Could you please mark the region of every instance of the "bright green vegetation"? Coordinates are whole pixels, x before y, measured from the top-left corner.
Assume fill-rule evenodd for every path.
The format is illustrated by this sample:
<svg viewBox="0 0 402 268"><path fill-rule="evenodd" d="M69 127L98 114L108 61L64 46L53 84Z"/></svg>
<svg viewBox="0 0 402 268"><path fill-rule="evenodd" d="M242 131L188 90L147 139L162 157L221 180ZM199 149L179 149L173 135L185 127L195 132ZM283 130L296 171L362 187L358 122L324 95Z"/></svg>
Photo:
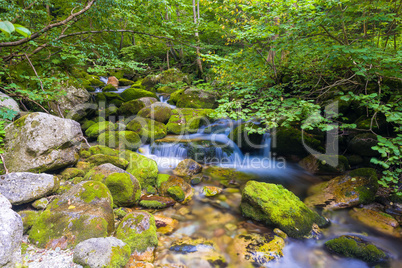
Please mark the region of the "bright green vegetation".
<svg viewBox="0 0 402 268"><path fill-rule="evenodd" d="M167 134L167 129L166 125L157 121L147 118L137 117L131 121L127 124L127 129L131 130L137 133L145 140L151 141L165 137Z"/></svg>
<svg viewBox="0 0 402 268"><path fill-rule="evenodd" d="M97 140L99 144L107 146L113 148L118 148L122 149L126 148L132 150L136 150L140 147L142 143L140 138L138 134L132 131L107 131L105 132L104 132L99 135Z"/></svg>
<svg viewBox="0 0 402 268"><path fill-rule="evenodd" d="M141 195L141 187L137 181L132 181L130 174L124 173L114 173L105 178L105 184L110 191L113 197L114 205L118 206L118 207L134 205L139 199Z"/></svg>
<svg viewBox="0 0 402 268"><path fill-rule="evenodd" d="M172 186L167 189L167 193L174 199L178 202L180 202L184 201L185 197L185 194L183 190L178 186Z"/></svg>
<svg viewBox="0 0 402 268"><path fill-rule="evenodd" d="M137 153L132 152L127 154L126 159L128 158L129 164L126 170L133 175L138 179L142 187L145 188L148 186L155 186L157 175L158 177L158 169L157 165L155 161Z"/></svg>

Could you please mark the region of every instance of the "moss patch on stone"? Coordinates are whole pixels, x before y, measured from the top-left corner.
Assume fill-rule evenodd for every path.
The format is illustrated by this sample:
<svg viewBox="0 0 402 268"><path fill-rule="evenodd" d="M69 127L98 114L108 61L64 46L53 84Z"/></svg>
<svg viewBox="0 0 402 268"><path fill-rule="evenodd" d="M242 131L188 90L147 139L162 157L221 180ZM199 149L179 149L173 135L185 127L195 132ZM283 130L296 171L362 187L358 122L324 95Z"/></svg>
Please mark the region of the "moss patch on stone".
<svg viewBox="0 0 402 268"><path fill-rule="evenodd" d="M194 133L198 131L199 127L205 124L210 122L210 116L214 111L211 109L198 109L185 108L181 109L176 109L172 110L172 114L167 124L167 129L168 133L177 134L190 133Z"/></svg>
<svg viewBox="0 0 402 268"><path fill-rule="evenodd" d="M92 125L85 131L86 136L87 136L90 138L95 138L105 131L113 131L115 128L115 124L111 122L105 121L101 121L103 122L99 122Z"/></svg>
<svg viewBox="0 0 402 268"><path fill-rule="evenodd" d="M124 169L128 166L129 162L123 158L118 157L114 156L105 155L101 154L95 154L97 155L93 155L88 158L86 160L94 166L103 165L101 164L109 163L121 168Z"/></svg>
<svg viewBox="0 0 402 268"><path fill-rule="evenodd" d="M157 175L158 177L158 169L157 165L155 161L137 153L131 152L126 154L126 158L130 162L126 170L128 172L135 176L139 181L142 187L144 188L148 186L155 186Z"/></svg>
<svg viewBox="0 0 402 268"><path fill-rule="evenodd" d="M118 114L123 115L131 116L132 115L136 115L139 111L145 107L145 106L144 102L138 99L136 99L124 103L121 105L118 111Z"/></svg>
<svg viewBox="0 0 402 268"><path fill-rule="evenodd" d="M98 143L102 145L106 145L107 147L124 149L125 148L133 150L137 150L142 144L141 140L139 136L136 132L130 131L107 131L100 134L97 139Z"/></svg>
<svg viewBox="0 0 402 268"><path fill-rule="evenodd" d="M157 98L156 94L152 92L145 90L133 87L127 89L120 94L120 95L123 99L125 103L126 102L144 97L152 97Z"/></svg>
<svg viewBox="0 0 402 268"><path fill-rule="evenodd" d="M119 207L126 206L130 206L135 204L139 199L141 195L141 188L137 181L132 181L130 174L124 173L113 173L107 177L105 181L105 185L107 186L111 193L113 197L114 204Z"/></svg>
<svg viewBox="0 0 402 268"><path fill-rule="evenodd" d="M131 120L129 124L127 125L127 129L131 130L137 133L144 139L148 141L150 141L163 138L167 135L167 129L166 125L157 121L148 118L136 117L135 119Z"/></svg>

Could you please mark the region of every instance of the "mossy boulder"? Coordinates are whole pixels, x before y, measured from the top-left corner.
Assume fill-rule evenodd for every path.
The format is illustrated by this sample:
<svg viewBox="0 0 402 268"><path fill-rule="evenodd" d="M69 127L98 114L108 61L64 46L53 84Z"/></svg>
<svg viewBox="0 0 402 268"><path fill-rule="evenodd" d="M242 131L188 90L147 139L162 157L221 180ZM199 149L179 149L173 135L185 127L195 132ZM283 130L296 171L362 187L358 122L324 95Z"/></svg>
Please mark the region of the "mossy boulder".
<svg viewBox="0 0 402 268"><path fill-rule="evenodd" d="M82 130L84 130L84 131L88 129L88 128L96 123L97 122L95 122L92 120L86 120L81 126Z"/></svg>
<svg viewBox="0 0 402 268"><path fill-rule="evenodd" d="M382 250L378 248L374 245L370 243L365 241L359 237L347 235L344 235L337 238L330 240L325 243L325 248L332 252L345 257L359 259L369 263L376 263L384 261L387 257L387 254Z"/></svg>
<svg viewBox="0 0 402 268"><path fill-rule="evenodd" d="M118 206L118 207L134 205L140 199L141 195L141 187L137 179L133 175L126 173L113 173L106 178L104 183L110 191L113 197L114 205Z"/></svg>
<svg viewBox="0 0 402 268"><path fill-rule="evenodd" d="M200 173L202 170L202 166L195 161L191 159L186 159L182 161L181 161L173 171L174 174L178 176L183 176L181 177L189 176Z"/></svg>
<svg viewBox="0 0 402 268"><path fill-rule="evenodd" d="M70 248L87 239L97 237L105 237L111 234L114 229L114 218L112 206L113 202L112 195L106 186L100 182L94 181L82 182L74 186L67 192L52 201L44 212L42 212L39 218L34 224L29 233L29 238L32 243L39 247L43 247L54 248L58 247L63 248Z"/></svg>
<svg viewBox="0 0 402 268"><path fill-rule="evenodd" d="M107 84L102 90L102 92L110 92L117 91L117 88L111 84Z"/></svg>
<svg viewBox="0 0 402 268"><path fill-rule="evenodd" d="M235 170L237 169L226 168L214 166L211 166L203 170L203 175L212 180L217 181L218 181L223 185L227 187L234 186L242 185L246 183L251 180L256 180L258 177L252 174L245 173L240 171Z"/></svg>
<svg viewBox="0 0 402 268"><path fill-rule="evenodd" d="M98 77L92 77L88 79L87 80L91 86L96 87L101 87L105 85L102 81L100 81Z"/></svg>
<svg viewBox="0 0 402 268"><path fill-rule="evenodd" d="M166 84L178 82L181 82L189 84L190 80L188 76L180 71L180 70L173 68L171 68L159 74L155 75L149 75L143 79L142 83L142 87L143 86L149 90L151 90L158 84Z"/></svg>
<svg viewBox="0 0 402 268"><path fill-rule="evenodd" d="M157 139L164 138L167 134L167 129L166 125L157 121L151 119L140 117L136 117L128 123L127 128L127 129L135 132L139 134L141 137L143 141L151 141Z"/></svg>
<svg viewBox="0 0 402 268"><path fill-rule="evenodd" d="M201 90L202 89L192 88L187 88L181 95L181 97L177 100L176 105L179 108L200 108L213 109L217 107L218 105L217 100L218 96L217 92Z"/></svg>
<svg viewBox="0 0 402 268"><path fill-rule="evenodd" d="M323 226L327 224L327 220L310 209L295 195L286 189L281 185L272 184L253 181L249 181L244 188L242 193L241 210L244 216L263 222L268 225L278 227L291 237L300 238L312 236L313 225Z"/></svg>
<svg viewBox="0 0 402 268"><path fill-rule="evenodd" d="M196 133L200 127L204 124L209 124L211 117L209 116L213 113L213 109L196 109L185 108L181 109L176 109L172 110L172 114L167 124L167 129L168 133L175 134L192 133Z"/></svg>
<svg viewBox="0 0 402 268"><path fill-rule="evenodd" d="M122 86L130 86L135 83L134 82L134 81L128 79L122 78L120 79L119 80L119 85Z"/></svg>
<svg viewBox="0 0 402 268"><path fill-rule="evenodd" d="M162 183L167 181L169 179L170 175L168 174L158 174L157 177L156 183L156 187L159 189Z"/></svg>
<svg viewBox="0 0 402 268"><path fill-rule="evenodd" d="M127 214L121 221L116 230L115 236L130 246L132 252L136 252L138 253L147 251L150 248L155 248L158 244L158 240L156 230L155 220L153 215L147 212L143 211L136 211Z"/></svg>
<svg viewBox="0 0 402 268"><path fill-rule="evenodd" d="M244 123L235 128L234 130L229 133L229 137L232 141L236 143L239 148L245 153L252 153L259 149L261 145L263 139L263 135L256 133L248 134L246 128L257 129L258 127L259 126L255 124L250 122L248 123Z"/></svg>
<svg viewBox="0 0 402 268"><path fill-rule="evenodd" d="M170 94L176 91L177 89L175 87L167 86L161 86L163 87L159 87L155 90L159 93Z"/></svg>
<svg viewBox="0 0 402 268"><path fill-rule="evenodd" d="M369 156L367 157L375 156L379 156L379 155L378 151L375 151L371 149L371 147L376 146L378 143L376 135L375 135L371 133L365 133L363 134L359 134L357 135L349 142L348 151L355 154L362 156Z"/></svg>
<svg viewBox="0 0 402 268"><path fill-rule="evenodd" d="M84 178L86 180L90 180L99 181L104 183L107 177L112 174L115 173L127 173L125 170L118 167L112 164L108 163L107 164L103 164L95 167L93 168L88 172L86 174Z"/></svg>
<svg viewBox="0 0 402 268"><path fill-rule="evenodd" d="M321 142L312 135L301 131L295 128L291 127L286 128L284 127L280 127L271 132L272 139L277 142L274 142L272 148L272 152L277 153L278 155L290 157L290 156L294 156L302 158L308 155L305 145L306 145L318 151L323 151L321 144Z"/></svg>
<svg viewBox="0 0 402 268"><path fill-rule="evenodd" d="M383 212L367 208L354 208L349 211L349 215L353 218L357 220L367 226L387 235L393 236L398 238L402 237L402 229L399 224L399 223L395 218L388 214Z"/></svg>
<svg viewBox="0 0 402 268"><path fill-rule="evenodd" d="M97 154L102 154L110 156L119 156L120 151L118 150L113 149L109 147L102 145L94 145L96 146L91 146L89 149L83 150L89 153L89 156Z"/></svg>
<svg viewBox="0 0 402 268"><path fill-rule="evenodd" d="M97 140L99 144L107 146L107 147L124 149L125 148L133 150L137 150L142 144L141 140L139 136L136 132L130 131L108 131L104 132L99 135Z"/></svg>
<svg viewBox="0 0 402 268"><path fill-rule="evenodd" d="M255 233L248 234L244 234L235 236L231 243L230 243L228 247L228 251L230 255L233 259L233 263L238 267L247 267L251 264L255 267L265 267L270 262L278 259L283 256L283 250L285 246L285 242L284 239L271 233L266 234L262 235Z"/></svg>
<svg viewBox="0 0 402 268"><path fill-rule="evenodd" d="M25 235L31 228L38 219L40 215L40 213L39 211L31 210L23 210L18 212L22 220L23 226L23 231Z"/></svg>
<svg viewBox="0 0 402 268"><path fill-rule="evenodd" d="M299 163L300 166L311 173L316 174L335 174L344 173L349 167L348 159L344 156L340 155L309 155L301 160Z"/></svg>
<svg viewBox="0 0 402 268"><path fill-rule="evenodd" d="M149 118L159 122L164 123L168 122L172 113L172 109L170 105L163 103L158 102L146 107L145 107L138 112L138 116L145 118Z"/></svg>
<svg viewBox="0 0 402 268"><path fill-rule="evenodd" d="M67 180L72 179L76 177L82 177L86 174L85 173L83 170L76 168L67 168L61 172L61 175L63 180Z"/></svg>
<svg viewBox="0 0 402 268"><path fill-rule="evenodd" d="M176 104L179 100L186 89L184 88L176 90L172 94L171 92L170 98L168 102L174 104Z"/></svg>
<svg viewBox="0 0 402 268"><path fill-rule="evenodd" d="M46 209L47 205L48 207L49 202L47 198L46 197L42 197L44 198L41 198L32 203L32 207L38 210L42 210Z"/></svg>
<svg viewBox="0 0 402 268"><path fill-rule="evenodd" d="M138 99L144 97L150 97L157 98L156 94L152 92L145 90L137 88L132 87L123 91L120 95L123 99L125 103L126 102L136 99Z"/></svg>
<svg viewBox="0 0 402 268"><path fill-rule="evenodd" d="M129 162L129 165L126 170L128 172L135 176L139 181L142 187L145 188L148 186L156 186L156 179L158 175L158 167L155 161L137 153L132 152L127 154L126 158Z"/></svg>
<svg viewBox="0 0 402 268"><path fill-rule="evenodd" d="M85 131L86 136L90 138L95 138L99 136L102 133L106 131L111 131L115 130L115 124L111 122L107 121L101 121L103 122L99 122L92 125Z"/></svg>
<svg viewBox="0 0 402 268"><path fill-rule="evenodd" d="M194 194L194 190L186 181L179 177L175 176L170 176L168 180L164 182L162 182L159 191L162 196L171 196L178 199L175 200L184 204L188 203L192 198ZM184 193L184 198L178 189L176 188L180 188L183 193ZM181 199L181 201L178 200Z"/></svg>
<svg viewBox="0 0 402 268"><path fill-rule="evenodd" d="M95 154L97 155L93 155L85 160L92 164L92 166L98 166L107 163L109 163L121 168L125 169L128 165L129 163L126 159L119 157L115 156L111 156L102 154Z"/></svg>
<svg viewBox="0 0 402 268"><path fill-rule="evenodd" d="M201 189L201 193L205 196L208 197L212 197L217 195L221 193L223 190L222 188L213 186L205 186Z"/></svg>
<svg viewBox="0 0 402 268"><path fill-rule="evenodd" d="M166 208L172 206L176 203L175 200L169 197L165 197L154 195L145 195L141 197L139 204L139 205L146 208L157 209L161 209Z"/></svg>
<svg viewBox="0 0 402 268"><path fill-rule="evenodd" d="M135 115L142 109L146 106L144 102L139 99L135 99L124 103L121 105L118 111L118 114L130 116Z"/></svg>
<svg viewBox="0 0 402 268"><path fill-rule="evenodd" d="M146 105L144 106L148 106L154 103L158 102L158 99L153 97L143 97L141 98L137 99L141 101Z"/></svg>
<svg viewBox="0 0 402 268"><path fill-rule="evenodd" d="M337 177L327 182L325 182L312 186L308 191L309 197L306 198L304 202L310 207L316 206L320 207L324 207L324 209L339 209L351 207L361 204L367 204L373 201L378 188L378 179L375 170L370 168L361 168L352 171L348 174Z"/></svg>

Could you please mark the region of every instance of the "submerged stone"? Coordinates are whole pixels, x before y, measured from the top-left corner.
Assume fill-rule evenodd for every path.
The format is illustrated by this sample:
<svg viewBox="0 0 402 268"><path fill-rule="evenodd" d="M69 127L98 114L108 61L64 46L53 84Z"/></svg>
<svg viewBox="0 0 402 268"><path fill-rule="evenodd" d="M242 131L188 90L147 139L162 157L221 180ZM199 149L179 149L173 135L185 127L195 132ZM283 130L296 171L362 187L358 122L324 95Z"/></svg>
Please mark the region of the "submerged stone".
<svg viewBox="0 0 402 268"><path fill-rule="evenodd" d="M182 161L181 161L173 171L173 172L175 175L184 177L185 176L189 176L200 173L202 170L202 166L195 161L191 159L186 159Z"/></svg>
<svg viewBox="0 0 402 268"><path fill-rule="evenodd" d="M176 203L175 200L169 197L165 197L154 195L149 195L151 196L144 195L143 197L142 195L140 202L139 201L140 206L147 208L160 209L166 208L167 207L172 206Z"/></svg>
<svg viewBox="0 0 402 268"><path fill-rule="evenodd" d="M194 189L185 181L182 178L174 176L170 176L168 180L162 183L161 182L161 186L159 190L160 194L164 196L168 196L170 195L169 190L170 188L175 187L177 187L181 189L184 194L184 199L180 202L185 204L189 202L192 198L194 194ZM175 197L178 198L178 196L176 196L178 191L174 191L175 193ZM182 199L182 195L180 193L180 199ZM171 189L170 192L173 193L173 190Z"/></svg>

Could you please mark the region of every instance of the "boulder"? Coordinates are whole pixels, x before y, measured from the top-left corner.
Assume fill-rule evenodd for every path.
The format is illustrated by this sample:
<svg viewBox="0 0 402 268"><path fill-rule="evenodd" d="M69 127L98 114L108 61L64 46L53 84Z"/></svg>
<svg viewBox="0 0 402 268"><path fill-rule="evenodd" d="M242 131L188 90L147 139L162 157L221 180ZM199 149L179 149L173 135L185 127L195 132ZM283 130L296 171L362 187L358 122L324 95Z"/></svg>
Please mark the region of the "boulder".
<svg viewBox="0 0 402 268"><path fill-rule="evenodd" d="M162 209L167 207L172 206L176 203L175 200L169 197L165 197L154 195L144 195L143 197L142 195L140 202L139 201L140 206L147 208L158 209Z"/></svg>
<svg viewBox="0 0 402 268"><path fill-rule="evenodd" d="M32 227L34 223L38 220L40 213L39 211L29 210L22 210L24 211L19 211L18 213L22 220L23 224L23 230L24 234L28 234L27 233Z"/></svg>
<svg viewBox="0 0 402 268"><path fill-rule="evenodd" d="M20 111L18 103L12 98L5 94L1 92L0 93L0 108L3 109L3 107L11 110L14 111L14 115L12 117L14 117L20 113ZM11 119L13 118L9 118Z"/></svg>
<svg viewBox="0 0 402 268"><path fill-rule="evenodd" d="M22 266L21 249L21 243L23 236L23 223L20 216L15 212L11 209L11 205L0 193L0 267L11 268Z"/></svg>
<svg viewBox="0 0 402 268"><path fill-rule="evenodd" d="M167 129L166 125L157 121L151 119L139 117L136 117L128 123L127 128L128 130L132 130L140 135L143 141L151 141L156 139L160 139L166 136L167 134Z"/></svg>
<svg viewBox="0 0 402 268"><path fill-rule="evenodd" d="M174 174L178 176L183 176L181 177L189 176L200 173L202 170L202 166L195 161L191 159L186 159L182 161L181 161L173 171Z"/></svg>
<svg viewBox="0 0 402 268"><path fill-rule="evenodd" d="M199 127L205 124L210 124L210 117L209 115L213 113L213 109L196 109L184 108L182 109L176 109L172 110L172 114L167 124L167 129L168 133L174 134L195 133L198 131Z"/></svg>
<svg viewBox="0 0 402 268"><path fill-rule="evenodd" d="M255 124L250 122L249 123L245 123L240 125L234 129L234 130L229 133L229 138L235 142L240 149L245 153L252 153L259 149L260 145L262 144L263 136L262 134L256 133L249 134L246 130L247 127L254 129L258 129L258 125Z"/></svg>
<svg viewBox="0 0 402 268"><path fill-rule="evenodd" d="M107 84L102 90L102 92L110 92L117 91L117 87L116 87L111 84Z"/></svg>
<svg viewBox="0 0 402 268"><path fill-rule="evenodd" d="M120 79L119 80L119 85L122 86L130 86L135 83L134 82L134 81L128 79L122 78Z"/></svg>
<svg viewBox="0 0 402 268"><path fill-rule="evenodd" d="M101 121L90 126L85 132L86 136L87 136L90 138L95 138L99 136L102 133L106 131L111 131L115 130L115 124L111 122L107 121Z"/></svg>
<svg viewBox="0 0 402 268"><path fill-rule="evenodd" d="M63 85L60 90L66 92L66 94L59 97L55 102L51 103L51 107L54 112L59 115L61 112L64 117L78 121L85 117L88 113L92 113L95 108L88 104L88 100L89 102L91 96L89 92L84 88L72 86L67 86Z"/></svg>
<svg viewBox="0 0 402 268"><path fill-rule="evenodd" d="M187 88L181 95L181 96L176 103L177 108L201 108L212 109L217 108L218 104L217 102L218 94L217 92L201 90L202 89L192 88Z"/></svg>
<svg viewBox="0 0 402 268"><path fill-rule="evenodd" d="M171 93L170 97L168 102L172 104L176 104L178 100L179 100L186 89L184 88L180 89L179 89Z"/></svg>
<svg viewBox="0 0 402 268"><path fill-rule="evenodd" d="M53 248L60 247L61 249L70 248L87 239L101 237L106 237L114 231L114 218L112 205L113 201L111 193L103 183L95 181L85 181L73 186L70 190L59 197L53 200L35 223L29 233L29 238L31 242L39 247Z"/></svg>
<svg viewBox="0 0 402 268"><path fill-rule="evenodd" d="M46 209L46 208L49 203L48 199L45 197L40 199L39 199L32 203L32 207L38 210L42 210Z"/></svg>
<svg viewBox="0 0 402 268"><path fill-rule="evenodd" d="M107 131L105 132L104 132L99 135L97 140L100 145L102 145L113 148L126 149L137 150L142 144L141 139L137 133L132 131Z"/></svg>
<svg viewBox="0 0 402 268"><path fill-rule="evenodd" d="M171 196L176 199L179 195L175 193L178 193L177 188L181 189L181 191L185 194L181 198L177 198L182 200L175 200L184 204L188 203L192 198L194 194L194 189L185 181L181 178L176 176L170 176L168 180L164 182L162 182L159 191L161 195L166 196Z"/></svg>
<svg viewBox="0 0 402 268"><path fill-rule="evenodd" d="M68 180L72 179L76 177L83 177L85 175L85 171L81 169L77 168L67 168L61 172L62 179L64 180Z"/></svg>
<svg viewBox="0 0 402 268"><path fill-rule="evenodd" d="M309 172L315 174L322 174L320 175L329 174L335 174L344 173L349 167L348 159L344 156L340 155L322 155L319 160L317 155L309 155L301 160L299 163L300 166Z"/></svg>
<svg viewBox="0 0 402 268"><path fill-rule="evenodd" d="M113 197L113 201L115 206L121 207L125 206L125 207L134 205L140 199L141 195L141 187L137 179L133 175L126 173L113 173L105 178L104 182L110 191Z"/></svg>
<svg viewBox="0 0 402 268"><path fill-rule="evenodd" d="M116 77L112 76L110 77L109 78L108 76L107 85L111 85L115 87L116 89L119 85L119 81Z"/></svg>
<svg viewBox="0 0 402 268"><path fill-rule="evenodd" d="M37 174L25 172L17 172L0 176L0 193L4 196L14 205L18 205L23 204L39 199L56 191L59 187L60 183L58 177L52 175L46 174Z"/></svg>
<svg viewBox="0 0 402 268"><path fill-rule="evenodd" d="M160 215L154 215L156 225L157 229L157 232L163 234L167 235L172 233L176 229L179 224L179 222L175 219L166 216Z"/></svg>
<svg viewBox="0 0 402 268"><path fill-rule="evenodd" d="M104 182L105 178L114 173L127 173L125 170L118 167L112 164L108 163L106 163L93 168L88 172L86 174L84 178L86 180L91 180Z"/></svg>
<svg viewBox="0 0 402 268"><path fill-rule="evenodd" d="M101 165L107 163L109 163L124 169L128 166L129 162L123 158L117 156L113 156L102 154L95 154L86 159L92 166L96 166Z"/></svg>
<svg viewBox="0 0 402 268"><path fill-rule="evenodd" d="M149 118L162 123L167 123L170 118L172 112L172 108L169 104L157 102L157 103L152 104L149 106L143 108L138 112L138 116L145 118Z"/></svg>
<svg viewBox="0 0 402 268"><path fill-rule="evenodd" d="M321 227L326 225L328 223L326 219L310 209L295 195L286 189L281 185L252 181L248 181L242 193L241 210L244 216L251 218L257 221L261 221L268 225L278 227L291 237L300 238L314 236L313 227L315 224Z"/></svg>
<svg viewBox="0 0 402 268"><path fill-rule="evenodd" d="M143 86L148 90L153 90L154 87L158 84L168 84L170 83L181 82L189 84L190 80L187 75L183 73L180 70L173 68L162 72L162 73L155 75L149 75L142 80L142 86Z"/></svg>
<svg viewBox="0 0 402 268"><path fill-rule="evenodd" d="M203 170L203 175L207 176L206 177L218 182L226 187L242 185L251 180L255 180L259 178L256 175L252 174L245 173L241 171L237 171L236 169L219 167L217 166L209 166L209 167Z"/></svg>
<svg viewBox="0 0 402 268"><path fill-rule="evenodd" d="M349 142L348 151L355 154L362 156L367 156L369 157L374 156L378 156L380 155L378 151L375 151L371 149L371 147L376 146L378 143L376 135L375 135L371 133L362 133L364 134L359 134L357 135Z"/></svg>
<svg viewBox="0 0 402 268"><path fill-rule="evenodd" d="M201 193L207 197L212 197L217 195L221 193L223 190L222 188L213 186L204 186L201 191Z"/></svg>
<svg viewBox="0 0 402 268"><path fill-rule="evenodd" d="M325 243L325 248L329 251L348 258L353 258L360 259L371 264L380 262L384 261L387 257L386 253L382 250L378 248L374 245L356 236L344 235L337 238L330 240Z"/></svg>
<svg viewBox="0 0 402 268"><path fill-rule="evenodd" d="M109 267L115 268L124 267L128 261L131 253L130 247L122 241L116 238L112 237L108 237L104 238L92 238L84 241L80 243L75 247L74 252L73 259L74 263L80 264L86 267L96 268Z"/></svg>
<svg viewBox="0 0 402 268"><path fill-rule="evenodd" d="M137 153L131 152L127 154L126 158L129 162L129 165L126 170L137 178L144 189L150 186L156 186L156 179L158 175L158 167L155 161Z"/></svg>
<svg viewBox="0 0 402 268"><path fill-rule="evenodd" d="M144 102L139 99L136 99L129 101L122 104L118 110L118 114L121 115L131 116L135 115L142 109L146 106Z"/></svg>
<svg viewBox="0 0 402 268"><path fill-rule="evenodd" d="M152 214L145 211L136 211L127 214L121 221L116 230L115 236L120 239L128 245L129 245L133 254L139 254L148 251L153 251L158 244L158 240L156 230L155 220Z"/></svg>
<svg viewBox="0 0 402 268"><path fill-rule="evenodd" d="M148 106L156 102L158 102L158 100L156 98L152 97L144 97L137 99L141 101L146 105L144 106Z"/></svg>
<svg viewBox="0 0 402 268"><path fill-rule="evenodd" d="M126 102L133 100L138 99L145 97L150 97L157 98L156 94L152 92L145 90L133 87L132 87L123 91L120 95L122 99Z"/></svg>
<svg viewBox="0 0 402 268"><path fill-rule="evenodd" d="M31 113L17 120L6 127L5 142L5 152L4 156L6 164L10 172L22 172L26 171L35 172L42 172L59 169L76 163L78 159L77 152L80 146L83 135L79 123L69 119L64 119L44 113Z"/></svg>
<svg viewBox="0 0 402 268"><path fill-rule="evenodd" d="M327 182L325 182L312 186L308 191L309 196L304 201L307 206L314 207L312 206L324 207L324 209L341 209L369 203L373 201L378 188L377 176L375 170L370 168L361 168L352 171L348 174L337 177Z"/></svg>

